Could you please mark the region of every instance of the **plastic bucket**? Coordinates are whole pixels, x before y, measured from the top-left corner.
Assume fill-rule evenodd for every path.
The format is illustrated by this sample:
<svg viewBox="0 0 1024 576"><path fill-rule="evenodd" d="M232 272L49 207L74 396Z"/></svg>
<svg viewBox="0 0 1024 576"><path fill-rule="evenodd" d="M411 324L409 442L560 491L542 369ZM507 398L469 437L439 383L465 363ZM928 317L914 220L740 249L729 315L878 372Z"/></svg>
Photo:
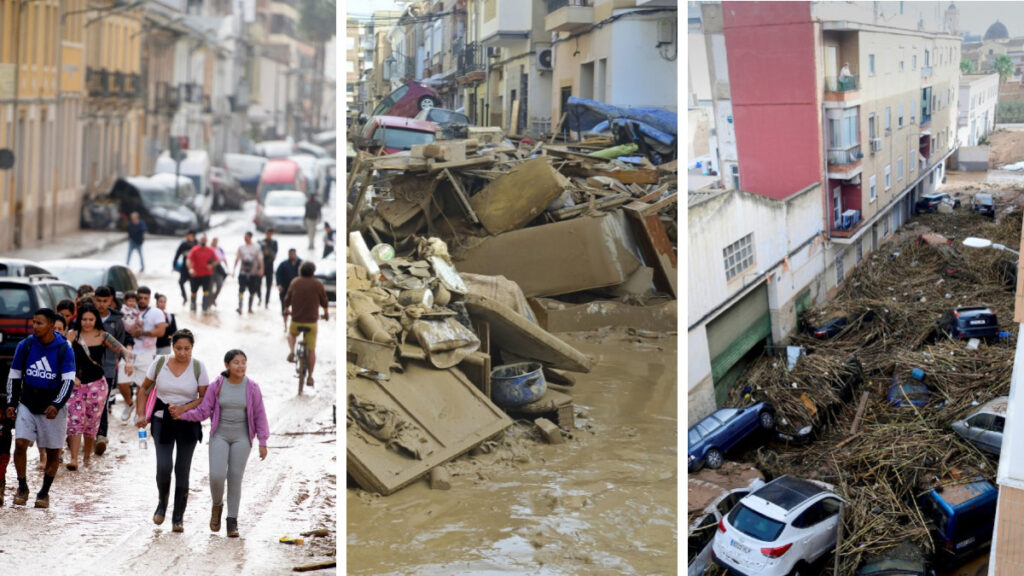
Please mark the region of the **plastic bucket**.
<svg viewBox="0 0 1024 576"><path fill-rule="evenodd" d="M500 366L492 370L491 377L492 399L498 406L505 408L513 408L525 405L540 399L546 391L546 382L543 376L541 363L536 362L522 362Z"/></svg>

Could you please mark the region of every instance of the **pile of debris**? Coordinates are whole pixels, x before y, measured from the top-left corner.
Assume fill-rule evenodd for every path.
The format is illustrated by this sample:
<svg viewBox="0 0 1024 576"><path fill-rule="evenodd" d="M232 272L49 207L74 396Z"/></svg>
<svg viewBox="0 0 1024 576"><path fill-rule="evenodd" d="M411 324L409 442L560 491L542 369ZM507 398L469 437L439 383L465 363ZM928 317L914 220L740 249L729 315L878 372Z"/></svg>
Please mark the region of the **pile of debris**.
<svg viewBox="0 0 1024 576"><path fill-rule="evenodd" d="M553 444L562 441L561 430L574 428L574 411L571 397L547 384L573 385L575 379L559 370L588 372L591 359L537 325L530 306L516 284L504 278L460 273L452 264L446 244L437 238L421 239L410 257L396 257L391 246L377 245L371 251L358 231L350 234L347 270L347 462L349 474L363 489L387 495L430 473L449 461L496 436L514 423L507 413L536 420L541 433ZM526 363L531 369L519 370Z"/></svg>
<svg viewBox="0 0 1024 576"><path fill-rule="evenodd" d="M483 129L470 128L471 139L438 141L393 155L376 157L360 152L349 178L348 229L364 232L369 243L389 243L401 254L409 254L419 239L426 236L442 238L452 249L451 256L461 271L487 275L502 275L518 284L527 297L548 297L589 291L642 300L657 291L676 298L676 162L654 165L644 156L629 157L634 148L617 146L595 151L592 147L611 143L603 137L569 145L519 142L518 146Z"/></svg>
<svg viewBox="0 0 1024 576"><path fill-rule="evenodd" d="M729 404L737 407L764 400L776 407L776 422L796 428L812 426L819 431L818 441L805 448L780 445L758 450L759 467L770 477L786 473L830 482L849 504L843 520L843 536L838 548L840 574L853 574L863 558L910 540L933 551L925 520L916 503L920 494L937 485L979 475L992 479L997 463L949 430L950 423L963 417L991 398L1008 394L1013 364L1017 326L1013 323L1014 287L1006 278L1006 254L995 250L977 250L910 234L858 266L829 305L805 312L807 326L843 315L848 325L836 336L822 341L801 333L792 340L803 352L792 367L785 356L767 355L757 360L730 392ZM956 306L990 306L999 318L1005 336L993 342L971 344L938 336L935 325L944 312ZM995 223L972 222L983 229L972 233L1014 247L1020 242L1022 213L1018 210ZM892 383L910 381L914 372L930 392L925 406L890 406L888 395ZM949 239L963 234L964 218L977 218L972 215L931 214L918 220ZM862 378L847 379L853 359L862 367Z"/></svg>

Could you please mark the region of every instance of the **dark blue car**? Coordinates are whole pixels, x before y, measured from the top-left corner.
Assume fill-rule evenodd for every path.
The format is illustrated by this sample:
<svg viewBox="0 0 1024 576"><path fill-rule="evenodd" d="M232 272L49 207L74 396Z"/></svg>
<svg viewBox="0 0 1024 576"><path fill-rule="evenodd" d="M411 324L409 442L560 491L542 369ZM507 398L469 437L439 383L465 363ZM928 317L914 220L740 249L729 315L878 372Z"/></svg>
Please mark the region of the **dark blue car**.
<svg viewBox="0 0 1024 576"><path fill-rule="evenodd" d="M688 430L688 472L695 472L704 466L713 469L719 468L724 460L723 454L752 433L759 429L772 430L775 426L774 409L763 401L744 408L723 408L706 417Z"/></svg>

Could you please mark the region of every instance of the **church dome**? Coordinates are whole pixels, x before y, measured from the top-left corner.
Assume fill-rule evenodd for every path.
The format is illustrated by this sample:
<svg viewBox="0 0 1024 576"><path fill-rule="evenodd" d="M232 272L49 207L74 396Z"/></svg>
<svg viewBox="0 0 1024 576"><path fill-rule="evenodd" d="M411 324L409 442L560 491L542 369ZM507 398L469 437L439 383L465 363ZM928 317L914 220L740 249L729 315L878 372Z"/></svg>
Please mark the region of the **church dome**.
<svg viewBox="0 0 1024 576"><path fill-rule="evenodd" d="M1009 39L1009 35L1005 25L998 21L997 21L989 27L984 36L984 40L994 40Z"/></svg>

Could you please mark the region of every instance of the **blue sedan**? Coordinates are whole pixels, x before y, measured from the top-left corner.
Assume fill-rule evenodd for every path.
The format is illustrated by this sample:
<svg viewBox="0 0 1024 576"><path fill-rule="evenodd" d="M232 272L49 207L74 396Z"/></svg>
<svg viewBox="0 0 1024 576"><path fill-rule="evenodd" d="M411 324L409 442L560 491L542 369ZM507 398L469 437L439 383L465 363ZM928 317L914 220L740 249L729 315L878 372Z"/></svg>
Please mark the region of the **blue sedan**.
<svg viewBox="0 0 1024 576"><path fill-rule="evenodd" d="M709 468L716 469L720 467L724 460L723 454L752 433L759 429L772 430L775 426L774 409L763 401L744 408L726 408L718 410L705 418L688 430L688 472L695 472L705 465Z"/></svg>

